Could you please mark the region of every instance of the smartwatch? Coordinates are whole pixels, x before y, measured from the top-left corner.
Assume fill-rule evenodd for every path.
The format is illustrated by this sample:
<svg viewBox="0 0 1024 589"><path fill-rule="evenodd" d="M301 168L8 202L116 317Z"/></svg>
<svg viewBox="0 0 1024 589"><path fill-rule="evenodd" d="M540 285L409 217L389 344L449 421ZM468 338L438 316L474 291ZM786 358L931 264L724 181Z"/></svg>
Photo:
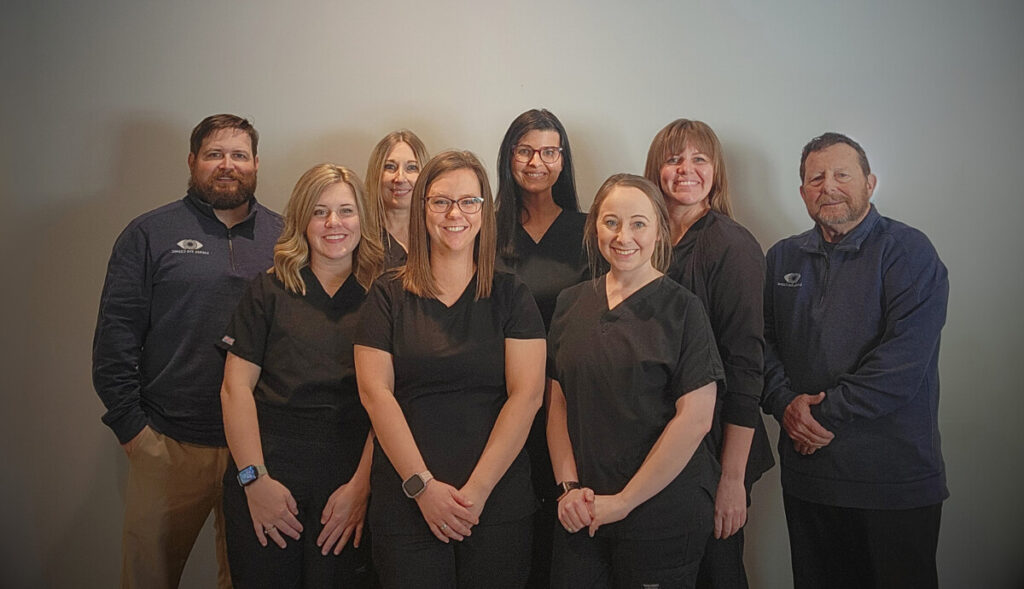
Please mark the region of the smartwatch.
<svg viewBox="0 0 1024 589"><path fill-rule="evenodd" d="M237 479L240 486L244 487L256 481L259 477L267 474L267 468L263 465L251 465L242 469L238 472Z"/></svg>
<svg viewBox="0 0 1024 589"><path fill-rule="evenodd" d="M572 490L578 489L582 488L580 483L577 481L564 481L557 484L557 486L560 490L560 494L556 500L556 503L560 501Z"/></svg>
<svg viewBox="0 0 1024 589"><path fill-rule="evenodd" d="M424 491L428 482L433 479L433 475L428 470L421 473L414 474L407 479L402 484L403 491L408 498L414 499Z"/></svg>

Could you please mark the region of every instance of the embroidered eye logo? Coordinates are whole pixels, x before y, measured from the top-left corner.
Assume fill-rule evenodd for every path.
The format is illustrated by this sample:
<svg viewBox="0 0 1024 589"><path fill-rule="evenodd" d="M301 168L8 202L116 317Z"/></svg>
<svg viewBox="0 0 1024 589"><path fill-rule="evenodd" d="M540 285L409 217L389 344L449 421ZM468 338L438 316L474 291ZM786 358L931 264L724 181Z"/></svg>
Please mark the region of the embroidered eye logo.
<svg viewBox="0 0 1024 589"><path fill-rule="evenodd" d="M203 247L202 243L194 239L184 239L176 243L181 248L187 250L197 250Z"/></svg>
<svg viewBox="0 0 1024 589"><path fill-rule="evenodd" d="M797 273L788 273L783 277L786 282L790 284L795 284L799 282L801 278L801 274Z"/></svg>

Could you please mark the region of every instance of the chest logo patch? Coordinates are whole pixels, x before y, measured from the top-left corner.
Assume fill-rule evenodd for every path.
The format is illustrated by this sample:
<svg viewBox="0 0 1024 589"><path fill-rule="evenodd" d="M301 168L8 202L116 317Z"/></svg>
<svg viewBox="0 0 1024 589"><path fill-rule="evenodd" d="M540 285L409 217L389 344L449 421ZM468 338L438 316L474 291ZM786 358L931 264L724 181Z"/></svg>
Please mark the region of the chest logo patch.
<svg viewBox="0 0 1024 589"><path fill-rule="evenodd" d="M798 287L802 286L801 277L802 279L801 273L788 273L783 276L784 282L777 282L777 286L788 287Z"/></svg>
<svg viewBox="0 0 1024 589"><path fill-rule="evenodd" d="M195 239L182 239L175 244L180 249L172 249L170 253L177 254L190 254L209 255L210 251L203 251L202 248L204 247L202 243Z"/></svg>

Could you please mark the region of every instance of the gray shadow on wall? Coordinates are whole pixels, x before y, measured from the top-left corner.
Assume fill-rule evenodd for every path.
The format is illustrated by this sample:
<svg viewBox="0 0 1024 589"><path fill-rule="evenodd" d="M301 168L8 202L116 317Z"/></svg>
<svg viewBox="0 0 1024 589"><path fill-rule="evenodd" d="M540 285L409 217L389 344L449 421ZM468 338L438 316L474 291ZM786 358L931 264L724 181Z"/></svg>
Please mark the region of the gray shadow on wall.
<svg viewBox="0 0 1024 589"><path fill-rule="evenodd" d="M49 586L116 586L119 574L123 494L128 464L111 431L99 421L104 410L91 385L91 343L106 264L115 239L130 220L144 212L182 197L186 189L189 128L163 118L140 113L110 122L118 151L108 159L96 158L110 163L108 189L100 194L69 194L41 201L51 204L31 210L18 227L23 240L36 246L28 251L27 291L36 294L24 310L34 329L25 343L27 361L17 368L31 376L18 425L20 439L31 439L46 431L47 444L33 445L26 465L39 542L43 573Z"/></svg>

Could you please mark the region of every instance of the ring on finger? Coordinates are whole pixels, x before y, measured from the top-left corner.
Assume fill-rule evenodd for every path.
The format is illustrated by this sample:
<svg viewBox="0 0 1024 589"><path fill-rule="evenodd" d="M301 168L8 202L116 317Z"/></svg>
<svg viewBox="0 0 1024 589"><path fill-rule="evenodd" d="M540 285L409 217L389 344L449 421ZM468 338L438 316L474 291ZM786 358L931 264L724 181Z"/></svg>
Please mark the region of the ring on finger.
<svg viewBox="0 0 1024 589"><path fill-rule="evenodd" d="M276 528L274 525L270 525L265 528L265 533L269 533L273 532Z"/></svg>
<svg viewBox="0 0 1024 589"><path fill-rule="evenodd" d="M442 531L446 531L448 529L448 525L446 523L442 523L440 527L441 532Z"/></svg>

